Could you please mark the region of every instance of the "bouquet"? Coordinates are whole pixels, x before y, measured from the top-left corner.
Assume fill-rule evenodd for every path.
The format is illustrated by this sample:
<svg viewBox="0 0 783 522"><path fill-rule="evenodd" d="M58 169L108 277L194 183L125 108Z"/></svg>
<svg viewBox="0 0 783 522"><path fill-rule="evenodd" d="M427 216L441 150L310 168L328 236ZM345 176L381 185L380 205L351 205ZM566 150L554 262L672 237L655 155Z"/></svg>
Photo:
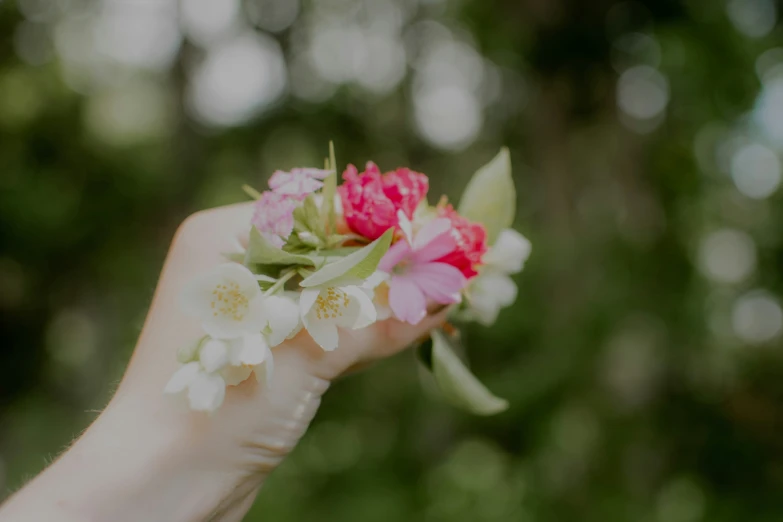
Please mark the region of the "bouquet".
<svg viewBox="0 0 783 522"><path fill-rule="evenodd" d="M333 144L324 168L298 168L288 172L276 171L269 180L269 190L260 193L246 185L245 189L256 201L248 243L243 252L226 254L227 261L191 283L182 294L182 308L200 321L205 335L177 352L181 365L165 387L165 393L186 393L192 410L213 411L222 405L226 387L238 384L252 376L268 384L273 375L274 348L304 329L323 350L330 351L339 347L341 329L359 329L391 317L415 325L427 315L427 301L454 306L450 320L493 324L501 309L516 300L517 288L509 275L521 271L531 249L530 243L512 228L516 198L507 148L473 175L456 210L444 197L433 207L427 200L428 176L403 167L384 174L370 161L362 172L348 164L339 187ZM419 358L449 401L472 412L487 415L505 410L508 402L493 395L469 371L455 351L459 336L454 326L433 331L430 338L418 347Z"/></svg>

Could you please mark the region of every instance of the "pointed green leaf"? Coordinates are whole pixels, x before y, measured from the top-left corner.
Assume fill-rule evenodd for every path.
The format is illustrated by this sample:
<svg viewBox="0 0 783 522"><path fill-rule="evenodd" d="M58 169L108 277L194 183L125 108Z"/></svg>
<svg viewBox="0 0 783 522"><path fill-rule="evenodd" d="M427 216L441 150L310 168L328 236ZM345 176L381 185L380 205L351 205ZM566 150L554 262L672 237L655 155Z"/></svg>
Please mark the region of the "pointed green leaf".
<svg viewBox="0 0 783 522"><path fill-rule="evenodd" d="M312 261L307 256L292 254L284 251L271 244L254 226L250 233L248 246L243 263L247 266L254 265L295 265L312 266Z"/></svg>
<svg viewBox="0 0 783 522"><path fill-rule="evenodd" d="M298 232L308 232L320 239L322 243L326 238L326 236L319 209L312 195L306 198L300 206L295 209L293 213L295 228Z"/></svg>
<svg viewBox="0 0 783 522"><path fill-rule="evenodd" d="M246 253L230 252L232 253L224 253L221 255L229 261L239 263L241 264L244 263Z"/></svg>
<svg viewBox="0 0 783 522"><path fill-rule="evenodd" d="M509 402L493 395L468 369L454 352L447 337L439 330L435 330L431 333L432 339L431 364L434 376L445 399L456 406L478 415L491 415L499 413L507 409Z"/></svg>
<svg viewBox="0 0 783 522"><path fill-rule="evenodd" d="M391 227L382 236L366 246L334 262L328 264L301 282L301 287L310 287L323 285L329 283L333 284L343 280L365 279L374 273L382 257L389 250L394 231Z"/></svg>
<svg viewBox="0 0 783 522"><path fill-rule="evenodd" d="M459 213L470 220L478 222L484 225L487 231L489 245L493 244L500 232L513 224L516 208L516 192L511 172L511 166L508 148L503 147L496 157L474 174L463 193L458 209Z"/></svg>
<svg viewBox="0 0 783 522"><path fill-rule="evenodd" d="M322 190L323 203L322 204L322 218L325 230L328 235L334 233L336 226L336 218L334 206L334 199L336 194L337 178L337 169L334 150L334 144L330 141L329 146L330 154L328 170L332 170L332 173L327 176L324 180L324 184Z"/></svg>

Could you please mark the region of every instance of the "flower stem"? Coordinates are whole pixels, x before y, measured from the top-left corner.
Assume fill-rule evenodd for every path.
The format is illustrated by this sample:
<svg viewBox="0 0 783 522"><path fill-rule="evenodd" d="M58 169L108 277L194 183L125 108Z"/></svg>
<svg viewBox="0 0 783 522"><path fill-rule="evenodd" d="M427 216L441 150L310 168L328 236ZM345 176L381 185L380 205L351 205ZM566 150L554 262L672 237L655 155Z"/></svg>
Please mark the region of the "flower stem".
<svg viewBox="0 0 783 522"><path fill-rule="evenodd" d="M250 186L246 184L242 186L242 190L252 198L256 200L260 199L262 194L257 191L257 190Z"/></svg>
<svg viewBox="0 0 783 522"><path fill-rule="evenodd" d="M265 296L269 296L273 295L279 291L285 284L288 281L297 274L297 270L293 269L282 275L264 294Z"/></svg>

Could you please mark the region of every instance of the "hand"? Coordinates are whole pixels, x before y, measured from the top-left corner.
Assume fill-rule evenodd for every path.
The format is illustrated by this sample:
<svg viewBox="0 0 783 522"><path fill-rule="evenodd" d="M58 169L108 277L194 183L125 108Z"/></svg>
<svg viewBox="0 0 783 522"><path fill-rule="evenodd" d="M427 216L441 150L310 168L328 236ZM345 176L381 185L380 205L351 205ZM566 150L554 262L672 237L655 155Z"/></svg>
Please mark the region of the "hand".
<svg viewBox="0 0 783 522"><path fill-rule="evenodd" d="M357 331L340 331L340 348L325 354L305 332L273 349L275 370L269 389L251 379L228 389L223 406L211 415L191 411L176 397L166 396L161 392L177 365L175 354L179 347L203 335L199 325L180 311L178 301L181 290L191 279L224 261L220 253L231 251L248 232L253 205L243 204L198 213L190 217L179 229L169 253L140 339L117 393L103 413L76 444L50 468L0 510L0 522L17 520L96 520L241 520L264 480L297 443L311 421L330 382L348 371L397 353L445 320L445 310L430 316L414 327L391 319Z"/></svg>

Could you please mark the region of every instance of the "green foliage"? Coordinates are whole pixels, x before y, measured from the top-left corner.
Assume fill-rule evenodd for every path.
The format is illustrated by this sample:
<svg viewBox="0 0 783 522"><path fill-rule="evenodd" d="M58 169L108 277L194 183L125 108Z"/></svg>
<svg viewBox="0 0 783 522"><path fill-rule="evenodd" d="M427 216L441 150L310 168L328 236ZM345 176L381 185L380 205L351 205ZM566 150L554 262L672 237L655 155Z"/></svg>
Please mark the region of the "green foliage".
<svg viewBox="0 0 783 522"><path fill-rule="evenodd" d="M477 415L493 415L505 411L508 407L508 402L493 395L469 370L456 354L449 338L442 330L434 330L431 334L431 341L421 348L420 356L424 364L432 373L441 393L446 400L455 406Z"/></svg>
<svg viewBox="0 0 783 522"><path fill-rule="evenodd" d="M301 287L308 287L321 286L327 284L339 284L346 281L364 280L374 273L383 256L388 251L394 233L394 229L389 229L380 237L368 245L352 253L321 268L301 282Z"/></svg>
<svg viewBox="0 0 783 522"><path fill-rule="evenodd" d="M487 231L488 241L491 246L504 228L509 228L513 223L516 210L516 192L511 172L511 162L508 148L503 147L499 153L487 164L478 170L473 176L463 192L458 208L459 213L469 219L483 224Z"/></svg>
<svg viewBox="0 0 783 522"><path fill-rule="evenodd" d="M289 253L273 245L265 238L260 233L255 227L252 227L249 236L249 241L244 260L244 264L250 268L259 265L272 265L289 266L294 265L309 266L313 266L312 260L306 256Z"/></svg>

